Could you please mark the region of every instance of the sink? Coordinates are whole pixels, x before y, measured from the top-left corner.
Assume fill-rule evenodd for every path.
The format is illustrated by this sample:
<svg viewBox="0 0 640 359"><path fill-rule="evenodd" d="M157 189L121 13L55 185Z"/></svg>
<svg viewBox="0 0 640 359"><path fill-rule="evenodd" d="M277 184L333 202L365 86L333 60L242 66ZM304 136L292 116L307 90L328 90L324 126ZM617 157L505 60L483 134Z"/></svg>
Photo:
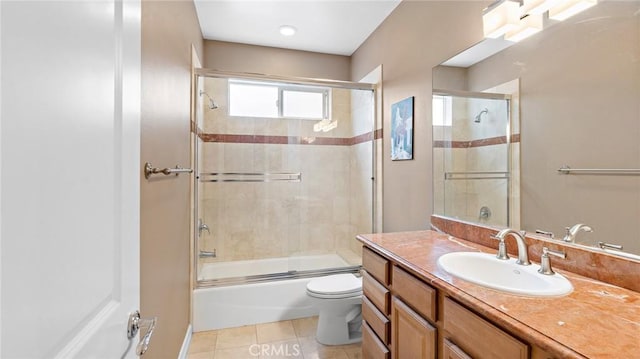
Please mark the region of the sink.
<svg viewBox="0 0 640 359"><path fill-rule="evenodd" d="M566 295L572 292L573 286L565 277L557 273L553 275L546 275L536 272L541 267L536 264L525 266L516 264L516 259L502 260L498 259L492 254L476 252L454 252L440 256L437 262L439 267L450 274L461 279L496 290L518 295L534 297L557 297Z"/></svg>

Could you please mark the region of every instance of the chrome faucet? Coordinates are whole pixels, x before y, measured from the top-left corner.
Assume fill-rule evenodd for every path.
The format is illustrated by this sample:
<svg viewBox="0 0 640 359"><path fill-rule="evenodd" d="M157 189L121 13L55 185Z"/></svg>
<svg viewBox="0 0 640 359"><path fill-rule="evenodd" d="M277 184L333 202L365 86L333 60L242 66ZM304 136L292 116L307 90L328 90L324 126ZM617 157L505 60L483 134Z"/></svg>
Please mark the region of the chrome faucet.
<svg viewBox="0 0 640 359"><path fill-rule="evenodd" d="M198 237L200 237L202 236L202 232L206 230L208 234L210 234L210 230L208 226L201 220L203 219L198 219Z"/></svg>
<svg viewBox="0 0 640 359"><path fill-rule="evenodd" d="M540 268L538 271L539 273L547 275L554 275L555 273L551 267L551 264L549 255L551 255L564 259L566 258L566 254L564 252L552 250L547 248L548 247L543 247L543 252L541 256L541 263Z"/></svg>
<svg viewBox="0 0 640 359"><path fill-rule="evenodd" d="M216 258L217 256L216 249L215 248L212 252L210 251L199 250L199 257L202 258Z"/></svg>
<svg viewBox="0 0 640 359"><path fill-rule="evenodd" d="M505 260L510 258L509 257L506 251L505 239L509 235L515 238L517 244L518 252L518 259L515 263L522 265L530 265L531 263L528 258L527 246L525 240L524 234L519 232L512 229L504 229L499 232L494 236L490 237L494 239L499 240L499 249L496 258Z"/></svg>
<svg viewBox="0 0 640 359"><path fill-rule="evenodd" d="M584 224L577 224L571 227L566 227L566 233L563 239L563 241L568 242L575 242L577 234L580 230L587 232L593 232L592 228Z"/></svg>

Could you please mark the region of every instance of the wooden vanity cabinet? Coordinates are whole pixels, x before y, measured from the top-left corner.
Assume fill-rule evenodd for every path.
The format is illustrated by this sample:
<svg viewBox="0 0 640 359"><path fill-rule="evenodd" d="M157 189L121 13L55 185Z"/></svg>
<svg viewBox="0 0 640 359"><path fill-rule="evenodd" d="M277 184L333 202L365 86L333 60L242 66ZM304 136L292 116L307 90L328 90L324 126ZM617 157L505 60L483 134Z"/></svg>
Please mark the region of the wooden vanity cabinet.
<svg viewBox="0 0 640 359"><path fill-rule="evenodd" d="M412 273L397 264L392 260L364 247L363 260L363 322L362 358L383 359L545 359L554 358L539 348L524 342L457 302L455 296L439 291Z"/></svg>
<svg viewBox="0 0 640 359"><path fill-rule="evenodd" d="M438 338L436 322L436 308L437 294L436 289L428 285L403 269L393 264L387 259L365 247L363 254L363 290L364 294L363 303L363 318L366 324L363 328L363 358L380 358L390 354L390 358L397 359L437 359Z"/></svg>
<svg viewBox="0 0 640 359"><path fill-rule="evenodd" d="M529 359L529 346L513 336L490 323L451 299L445 296L443 303L443 321L444 337L450 344L454 344L467 355L477 359Z"/></svg>
<svg viewBox="0 0 640 359"><path fill-rule="evenodd" d="M473 359L468 355L464 351L447 339L443 339L443 359Z"/></svg>
<svg viewBox="0 0 640 359"><path fill-rule="evenodd" d="M429 322L410 308L394 295L392 303L392 313L391 318L392 336L391 340L392 346L392 359L417 358L436 358L437 352L437 331L435 327L429 324Z"/></svg>

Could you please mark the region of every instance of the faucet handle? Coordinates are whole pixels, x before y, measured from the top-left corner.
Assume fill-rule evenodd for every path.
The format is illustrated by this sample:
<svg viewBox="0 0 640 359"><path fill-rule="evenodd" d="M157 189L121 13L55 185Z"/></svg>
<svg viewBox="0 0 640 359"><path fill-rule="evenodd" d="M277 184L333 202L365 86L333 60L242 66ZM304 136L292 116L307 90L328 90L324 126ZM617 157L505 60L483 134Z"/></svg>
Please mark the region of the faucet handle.
<svg viewBox="0 0 640 359"><path fill-rule="evenodd" d="M537 234L541 234L546 236L552 239L554 239L554 233L552 232L539 229L536 229L535 232Z"/></svg>
<svg viewBox="0 0 640 359"><path fill-rule="evenodd" d="M498 247L498 251L495 257L502 260L506 260L510 259L510 258L506 250L506 245L504 239L496 235L493 235L489 237L491 238L499 241Z"/></svg>
<svg viewBox="0 0 640 359"><path fill-rule="evenodd" d="M552 269L549 255L552 255L561 258L565 259L567 254L561 251L552 250L546 247L543 247L543 252L541 256L541 263L540 268L538 271L539 273L547 275L552 275L556 273Z"/></svg>

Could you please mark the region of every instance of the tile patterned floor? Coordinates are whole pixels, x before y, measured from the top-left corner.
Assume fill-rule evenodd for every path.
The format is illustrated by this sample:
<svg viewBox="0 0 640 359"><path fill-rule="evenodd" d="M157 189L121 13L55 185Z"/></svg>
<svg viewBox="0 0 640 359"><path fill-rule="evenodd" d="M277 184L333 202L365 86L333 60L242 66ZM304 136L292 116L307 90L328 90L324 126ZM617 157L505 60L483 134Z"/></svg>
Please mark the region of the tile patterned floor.
<svg viewBox="0 0 640 359"><path fill-rule="evenodd" d="M315 332L317 324L317 317L299 319L210 331L194 333L189 350L188 359L271 359L290 358L313 359L362 359L360 343L340 346L326 346L319 343L315 340Z"/></svg>

